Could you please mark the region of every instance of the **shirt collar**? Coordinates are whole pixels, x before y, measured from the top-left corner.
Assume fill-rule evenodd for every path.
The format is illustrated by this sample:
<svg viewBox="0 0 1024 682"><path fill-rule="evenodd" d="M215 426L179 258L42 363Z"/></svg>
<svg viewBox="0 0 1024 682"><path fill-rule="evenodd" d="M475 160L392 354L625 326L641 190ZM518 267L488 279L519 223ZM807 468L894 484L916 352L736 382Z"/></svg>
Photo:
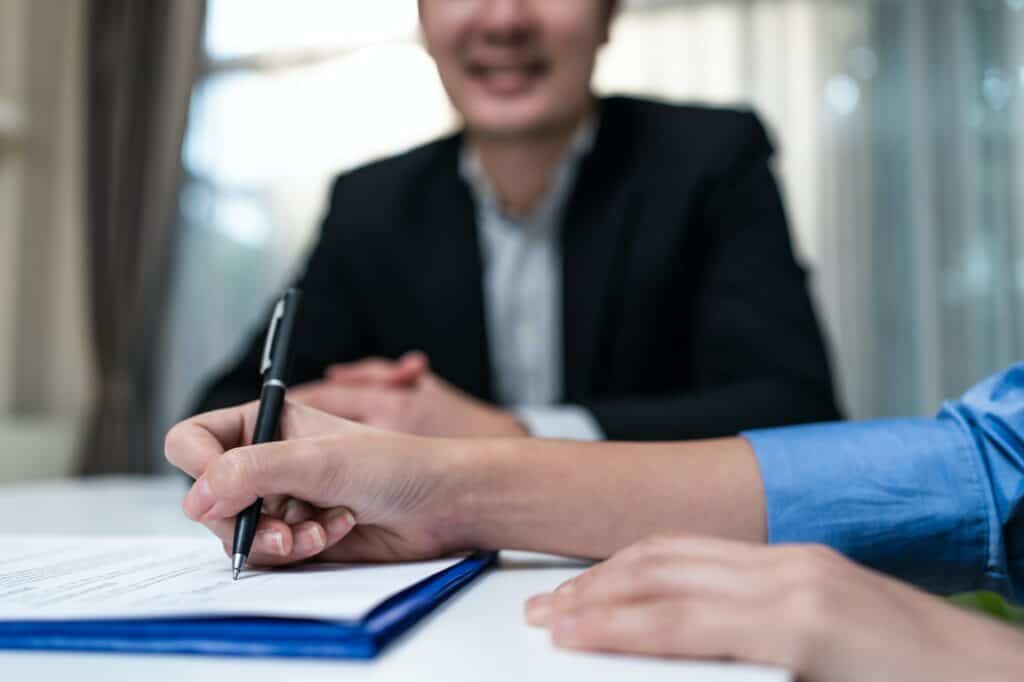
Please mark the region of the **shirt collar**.
<svg viewBox="0 0 1024 682"><path fill-rule="evenodd" d="M597 133L598 123L597 114L593 113L578 124L567 151L555 168L544 196L532 213L522 219L509 221L517 223L537 222L542 217L551 215L559 210L567 198L581 160L593 149ZM500 215L504 215L493 187L483 170L477 154L470 144L464 140L460 151L459 164L459 173L470 189L479 205Z"/></svg>

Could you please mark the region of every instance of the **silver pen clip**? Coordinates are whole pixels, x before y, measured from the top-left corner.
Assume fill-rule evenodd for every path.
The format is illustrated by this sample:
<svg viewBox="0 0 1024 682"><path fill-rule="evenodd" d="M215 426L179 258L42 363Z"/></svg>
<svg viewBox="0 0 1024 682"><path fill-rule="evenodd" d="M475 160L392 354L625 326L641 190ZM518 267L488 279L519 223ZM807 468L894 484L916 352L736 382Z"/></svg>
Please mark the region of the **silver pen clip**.
<svg viewBox="0 0 1024 682"><path fill-rule="evenodd" d="M267 370L271 367L271 360L273 345L278 325L284 315L285 309L285 302L283 298L277 302L275 307L267 334L264 347L260 371L261 375L265 374Z"/></svg>

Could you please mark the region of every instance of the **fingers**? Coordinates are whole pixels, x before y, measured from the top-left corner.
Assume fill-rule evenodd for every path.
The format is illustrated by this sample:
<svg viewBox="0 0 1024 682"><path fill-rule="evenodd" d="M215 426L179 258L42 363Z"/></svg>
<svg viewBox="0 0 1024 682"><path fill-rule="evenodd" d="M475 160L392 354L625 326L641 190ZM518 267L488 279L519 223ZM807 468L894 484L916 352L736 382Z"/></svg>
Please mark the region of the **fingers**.
<svg viewBox="0 0 1024 682"><path fill-rule="evenodd" d="M402 356L399 360L394 379L397 384L404 385L413 384L429 372L430 367L428 358L425 354L419 351L412 351Z"/></svg>
<svg viewBox="0 0 1024 682"><path fill-rule="evenodd" d="M343 414L335 408L335 397L337 386L325 381L314 381L291 389L288 393L288 400L298 405L337 416ZM359 419L361 415L353 415L350 410L344 416L351 419Z"/></svg>
<svg viewBox="0 0 1024 682"><path fill-rule="evenodd" d="M365 525L358 525L343 540L329 547L318 556L319 560L334 562L380 562L411 561L437 558L445 552L432 545L414 545L405 541L395 533L379 526Z"/></svg>
<svg viewBox="0 0 1024 682"><path fill-rule="evenodd" d="M350 363L341 363L330 365L326 370L324 375L327 380L332 382L355 385L378 384L391 384L396 373L397 363L386 359L374 357Z"/></svg>
<svg viewBox="0 0 1024 682"><path fill-rule="evenodd" d="M168 433L165 440L166 457L171 463L197 480L202 478L213 462L222 458L228 452L250 443L255 424L258 403L254 402L242 406L214 411L195 416L176 425ZM352 425L327 414L287 400L281 416L280 431L284 440L314 436L326 436L343 432ZM301 508L281 497L268 496L264 504L269 515L281 517L288 511L288 521L295 522L310 515L301 513ZM208 483L203 490L208 493ZM186 514L190 507L186 505Z"/></svg>
<svg viewBox="0 0 1024 682"><path fill-rule="evenodd" d="M195 478L200 478L211 459L218 457L228 450L250 443L258 404L253 402L241 406L208 412L183 421L170 429L165 439L165 457L175 466Z"/></svg>
<svg viewBox="0 0 1024 682"><path fill-rule="evenodd" d="M637 598L654 593L675 589L728 589L738 587L732 582L723 582L724 573L719 569L725 566L736 568L749 566L764 548L722 539L682 535L652 537L625 548L608 559L559 586L552 595L541 595L530 603L531 622L540 626L551 608L570 608L576 600L593 601ZM681 561L685 570L677 570Z"/></svg>
<svg viewBox="0 0 1024 682"><path fill-rule="evenodd" d="M383 388L352 386L323 381L305 385L289 392L289 399L305 407L326 413L331 416L360 421L365 421L379 411Z"/></svg>
<svg viewBox="0 0 1024 682"><path fill-rule="evenodd" d="M171 428L165 439L165 457L175 466L195 478L199 478L206 469L210 461L228 451L251 443L259 403L254 401L240 406L207 412L183 421ZM301 405L294 401L290 392L281 416L280 429L283 439L325 435L344 431L348 425L343 421L324 412Z"/></svg>
<svg viewBox="0 0 1024 682"><path fill-rule="evenodd" d="M342 541L355 527L355 519L348 509L341 507L316 514L316 519L293 524L261 515L248 560L250 564L262 566L275 566L291 564L315 558L328 548ZM221 541L226 554L231 555L235 524L235 518L208 521L204 523Z"/></svg>
<svg viewBox="0 0 1024 682"><path fill-rule="evenodd" d="M293 560L296 544L292 527L280 520L261 515L248 558L248 564L264 566L274 566L288 563ZM205 526L220 540L226 554L230 556L233 550L235 518L204 522Z"/></svg>
<svg viewBox="0 0 1024 682"><path fill-rule="evenodd" d="M739 541L696 535L676 534L678 535L660 535L647 538L623 549L595 568L619 566L654 558L668 559L699 558L718 561L731 564L748 563L756 559L767 548Z"/></svg>
<svg viewBox="0 0 1024 682"><path fill-rule="evenodd" d="M667 560L660 558L608 566L600 565L567 582L551 593L534 596L526 603L526 620L533 626L550 626L558 617L583 609L654 599L667 599L693 595L713 595L736 599L757 599L761 588L760 574L756 566L728 565L717 559L697 557L679 560Z"/></svg>
<svg viewBox="0 0 1024 682"><path fill-rule="evenodd" d="M290 525L294 525L314 518L320 511L306 502L292 497L282 496L270 496L263 499L262 508L262 514L279 519Z"/></svg>
<svg viewBox="0 0 1024 682"><path fill-rule="evenodd" d="M232 517L260 497L284 495L301 499L320 507L336 506L331 498L335 482L340 475L340 463L331 462L331 442L323 439L298 439L237 448L211 460L205 471L186 496L183 505L184 513L194 520L207 521Z"/></svg>
<svg viewBox="0 0 1024 682"><path fill-rule="evenodd" d="M251 441L257 403L240 407L220 410L196 416L174 427L166 438L168 460L196 479L201 479L213 460L223 456L224 452ZM349 425L331 416L288 401L282 414L280 428L283 438L343 431ZM280 519L292 526L311 519L320 512L301 500L281 495L269 495L263 501L263 513L268 517ZM189 511L195 496L187 497L184 507L187 515L199 519ZM288 545L291 536L286 535L283 541Z"/></svg>
<svg viewBox="0 0 1024 682"><path fill-rule="evenodd" d="M799 672L814 661L813 653L830 629L822 625L823 614L842 617L842 597L853 581L842 575L849 562L818 546L800 545L768 547L693 537L648 540L624 551L547 594L535 597L527 603L527 621L550 629L555 643L563 647L662 656L729 658L788 666Z"/></svg>
<svg viewBox="0 0 1024 682"><path fill-rule="evenodd" d="M325 378L332 382L353 385L379 385L391 387L406 386L414 383L429 370L429 362L426 355L418 351L411 351L395 361L379 358L369 358L357 362L331 365L325 372Z"/></svg>
<svg viewBox="0 0 1024 682"><path fill-rule="evenodd" d="M318 524L324 528L326 537L326 548L335 546L348 536L356 527L357 522L355 516L348 508L342 506L323 512L315 519Z"/></svg>
<svg viewBox="0 0 1024 682"><path fill-rule="evenodd" d="M667 657L708 658L723 659L737 657L738 647L754 638L765 639L768 635L760 630L761 618L752 618L740 604L721 598L694 597L683 600L655 600L591 608L565 617L556 622L552 630L552 638L557 647ZM774 664L774 660L755 660L747 658L750 662ZM765 657L773 655L766 648Z"/></svg>

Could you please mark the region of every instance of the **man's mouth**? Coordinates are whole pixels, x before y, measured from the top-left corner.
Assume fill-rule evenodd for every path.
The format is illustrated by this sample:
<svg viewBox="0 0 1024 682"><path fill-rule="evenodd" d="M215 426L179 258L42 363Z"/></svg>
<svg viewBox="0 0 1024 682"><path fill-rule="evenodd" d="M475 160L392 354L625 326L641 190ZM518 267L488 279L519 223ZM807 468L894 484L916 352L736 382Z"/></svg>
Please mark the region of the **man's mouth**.
<svg viewBox="0 0 1024 682"><path fill-rule="evenodd" d="M485 89L493 94L504 96L520 95L530 89L535 83L546 75L550 69L548 61L543 59L532 59L531 60L500 62L470 61L467 67L467 74Z"/></svg>

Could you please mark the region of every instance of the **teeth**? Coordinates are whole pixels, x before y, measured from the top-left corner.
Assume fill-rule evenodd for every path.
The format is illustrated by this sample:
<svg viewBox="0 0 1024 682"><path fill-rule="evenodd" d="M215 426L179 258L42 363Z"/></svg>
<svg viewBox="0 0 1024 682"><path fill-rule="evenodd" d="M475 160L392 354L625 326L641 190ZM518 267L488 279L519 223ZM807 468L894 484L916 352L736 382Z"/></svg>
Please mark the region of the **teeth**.
<svg viewBox="0 0 1024 682"><path fill-rule="evenodd" d="M525 78L539 75L544 71L544 66L539 63L505 64L499 64L491 65L479 63L469 64L468 71L472 74L478 77L520 76Z"/></svg>
<svg viewBox="0 0 1024 682"><path fill-rule="evenodd" d="M480 71L485 75L491 74L498 75L516 75L531 76L540 70L530 66L496 66L494 67L485 67Z"/></svg>

